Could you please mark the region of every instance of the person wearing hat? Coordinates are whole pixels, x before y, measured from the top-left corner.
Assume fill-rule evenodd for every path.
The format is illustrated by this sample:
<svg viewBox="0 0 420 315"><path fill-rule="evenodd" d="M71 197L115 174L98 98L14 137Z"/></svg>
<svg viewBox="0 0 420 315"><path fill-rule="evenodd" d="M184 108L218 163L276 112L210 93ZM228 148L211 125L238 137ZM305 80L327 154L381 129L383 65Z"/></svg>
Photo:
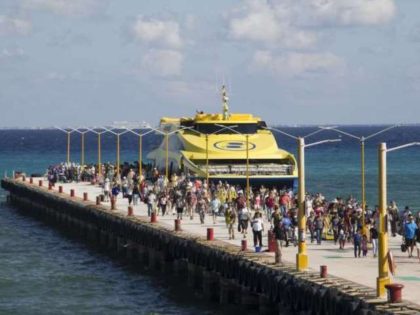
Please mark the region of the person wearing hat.
<svg viewBox="0 0 420 315"><path fill-rule="evenodd" d="M404 234L405 244L406 244L409 257L410 259L412 256L413 250L416 244L416 236L418 227L414 221L412 214L408 214L407 221L404 225Z"/></svg>

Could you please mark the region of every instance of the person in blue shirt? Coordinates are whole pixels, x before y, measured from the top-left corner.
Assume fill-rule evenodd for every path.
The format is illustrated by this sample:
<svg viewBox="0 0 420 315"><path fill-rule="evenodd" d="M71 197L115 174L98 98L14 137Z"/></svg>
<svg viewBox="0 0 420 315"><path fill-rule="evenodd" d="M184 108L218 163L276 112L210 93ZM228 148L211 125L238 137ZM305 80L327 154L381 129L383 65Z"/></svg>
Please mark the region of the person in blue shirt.
<svg viewBox="0 0 420 315"><path fill-rule="evenodd" d="M289 217L286 215L287 216L283 217L282 224L283 231L286 244L286 247L290 246L289 245L289 233L291 226L292 223Z"/></svg>
<svg viewBox="0 0 420 315"><path fill-rule="evenodd" d="M409 257L412 257L413 250L416 244L416 236L418 227L417 226L413 219L413 217L410 213L408 216L407 222L404 225L404 233L405 243L407 247Z"/></svg>
<svg viewBox="0 0 420 315"><path fill-rule="evenodd" d="M361 246L362 240L361 231L359 228L358 231L354 233L353 237L354 249L354 254L355 258L359 257L360 259L361 250Z"/></svg>

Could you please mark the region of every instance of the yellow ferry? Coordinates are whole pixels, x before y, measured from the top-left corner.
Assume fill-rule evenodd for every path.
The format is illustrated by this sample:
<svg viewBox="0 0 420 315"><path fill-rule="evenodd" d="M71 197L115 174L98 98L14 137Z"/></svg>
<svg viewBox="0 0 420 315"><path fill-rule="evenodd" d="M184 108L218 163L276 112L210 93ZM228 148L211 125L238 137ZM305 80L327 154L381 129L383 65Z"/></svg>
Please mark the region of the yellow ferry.
<svg viewBox="0 0 420 315"><path fill-rule="evenodd" d="M262 119L251 114L229 113L228 99L225 86L222 90L223 112L214 114L199 112L194 117L186 118L162 118L160 122L160 129L165 133L166 137L159 148L149 153L147 157L164 174L167 167L169 175L180 171L194 178L200 178L212 181L225 181L235 184L244 184L248 177L251 185L273 185L280 187L295 188L297 184L297 168L296 160L293 154L279 148L275 138Z"/></svg>

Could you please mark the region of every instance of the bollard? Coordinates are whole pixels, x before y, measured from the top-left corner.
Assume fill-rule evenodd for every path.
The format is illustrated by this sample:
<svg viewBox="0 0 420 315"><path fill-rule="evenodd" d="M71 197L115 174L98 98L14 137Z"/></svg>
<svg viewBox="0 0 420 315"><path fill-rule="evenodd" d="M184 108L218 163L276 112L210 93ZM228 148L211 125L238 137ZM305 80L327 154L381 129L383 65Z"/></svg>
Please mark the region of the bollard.
<svg viewBox="0 0 420 315"><path fill-rule="evenodd" d="M181 221L180 219L176 219L174 220L175 226L175 231L181 231Z"/></svg>
<svg viewBox="0 0 420 315"><path fill-rule="evenodd" d="M111 210L116 210L116 199L113 195L111 198Z"/></svg>
<svg viewBox="0 0 420 315"><path fill-rule="evenodd" d="M84 201L88 201L88 194L89 193L85 192L83 194L83 199Z"/></svg>
<svg viewBox="0 0 420 315"><path fill-rule="evenodd" d="M96 205L100 205L101 203L101 201L100 196L97 196L96 199Z"/></svg>
<svg viewBox="0 0 420 315"><path fill-rule="evenodd" d="M134 207L130 206L129 205L128 210L127 216L133 216L133 208Z"/></svg>
<svg viewBox="0 0 420 315"><path fill-rule="evenodd" d="M210 241L214 240L214 229L212 228L207 228L207 240Z"/></svg>
<svg viewBox="0 0 420 315"><path fill-rule="evenodd" d="M48 189L48 190L52 190L53 185L51 184L53 183L49 182Z"/></svg>
<svg viewBox="0 0 420 315"><path fill-rule="evenodd" d="M384 285L387 290L388 303L400 303L402 300L402 290L404 287L404 285L395 283L391 284Z"/></svg>
<svg viewBox="0 0 420 315"><path fill-rule="evenodd" d="M30 177L30 184L33 184L33 179L34 178Z"/></svg>
<svg viewBox="0 0 420 315"><path fill-rule="evenodd" d="M22 176L22 181L25 182L26 181L26 177L24 176Z"/></svg>
<svg viewBox="0 0 420 315"><path fill-rule="evenodd" d="M41 180L38 181L39 187L42 187L43 185L43 181Z"/></svg>
<svg viewBox="0 0 420 315"><path fill-rule="evenodd" d="M151 215L151 223L156 223L157 221L157 217L155 212L152 212Z"/></svg>
<svg viewBox="0 0 420 315"><path fill-rule="evenodd" d="M63 186L59 186L59 193L63 193Z"/></svg>
<svg viewBox="0 0 420 315"><path fill-rule="evenodd" d="M320 277L323 278L327 278L327 266L325 265L321 265L320 268Z"/></svg>
<svg viewBox="0 0 420 315"><path fill-rule="evenodd" d="M75 197L75 190L74 189L70 189L70 197Z"/></svg>
<svg viewBox="0 0 420 315"><path fill-rule="evenodd" d="M276 250L276 242L275 233L271 230L269 230L268 233L268 252L275 252Z"/></svg>
<svg viewBox="0 0 420 315"><path fill-rule="evenodd" d="M241 241L241 251L246 251L247 249L247 241L248 240L244 239L242 240Z"/></svg>

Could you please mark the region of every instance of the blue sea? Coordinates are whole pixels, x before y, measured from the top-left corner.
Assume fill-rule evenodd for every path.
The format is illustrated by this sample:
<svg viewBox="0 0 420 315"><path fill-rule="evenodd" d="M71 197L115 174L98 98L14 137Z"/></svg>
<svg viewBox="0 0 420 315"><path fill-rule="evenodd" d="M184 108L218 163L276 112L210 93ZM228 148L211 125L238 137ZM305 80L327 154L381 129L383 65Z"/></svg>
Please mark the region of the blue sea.
<svg viewBox="0 0 420 315"><path fill-rule="evenodd" d="M211 314L220 311L209 305L203 305L196 300L181 295L162 279L132 270L121 262L113 260L96 252L48 227L41 223L20 215L4 203L6 193L0 189L0 281L0 314L71 314L75 313L104 314L129 314L133 313L148 314L194 314L198 313ZM339 135L332 131L324 131L306 139L306 144L326 139L341 139L341 142L325 144L306 148L306 187L308 192L321 192L329 198L352 195L360 199L360 143L354 139ZM66 161L66 134L55 130L0 130L0 174L11 175L13 171L23 171L27 173L43 173L49 165ZM420 146L388 153L388 200L395 200L400 207L409 206L414 210L420 209ZM378 156L377 151L379 142L386 142L389 148L412 142L420 141L420 126L405 126L393 129L366 142L366 174L367 204L373 206L378 203L377 184ZM136 162L138 151L138 137L126 133L121 138L121 161ZM115 135L102 135L102 161L115 161L116 143ZM97 139L95 134L86 134L86 161L94 163L97 158ZM340 129L360 136L367 136L385 127L383 126L341 126ZM79 163L81 138L79 134L71 134L71 160ZM281 135L276 135L280 147L296 154L296 141ZM303 136L317 130L313 127L280 127L283 131L298 136ZM161 142L159 136L150 135L144 138L144 156Z"/></svg>

